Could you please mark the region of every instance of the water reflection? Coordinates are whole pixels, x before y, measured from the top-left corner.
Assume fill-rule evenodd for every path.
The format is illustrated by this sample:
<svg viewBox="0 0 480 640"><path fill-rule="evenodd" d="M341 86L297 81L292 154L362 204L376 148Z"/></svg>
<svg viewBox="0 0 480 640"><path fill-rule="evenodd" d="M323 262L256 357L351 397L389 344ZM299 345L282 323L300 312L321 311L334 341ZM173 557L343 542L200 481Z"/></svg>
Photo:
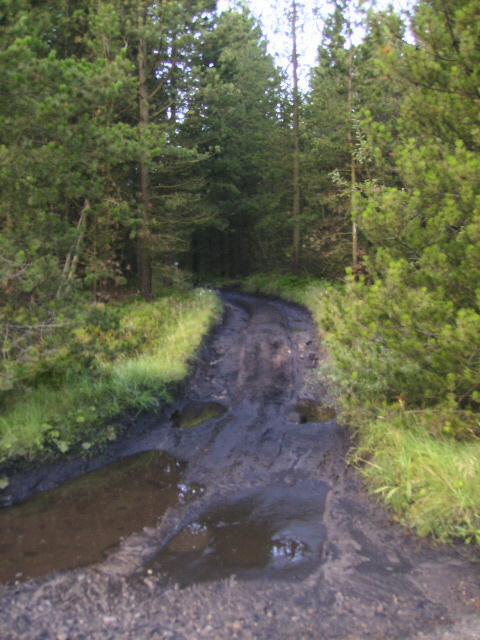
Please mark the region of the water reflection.
<svg viewBox="0 0 480 640"><path fill-rule="evenodd" d="M270 564L277 566L287 563L293 563L302 560L310 550L309 546L304 541L289 538L279 539L273 538L270 556Z"/></svg>
<svg viewBox="0 0 480 640"><path fill-rule="evenodd" d="M23 580L40 576L55 570L73 568L101 561L111 550L116 548L121 539L146 526L154 526L167 508L194 498L202 493L201 487L181 483L183 465L177 460L156 450L122 459L99 471L84 476L56 489L42 493L19 505L0 511L0 582Z"/></svg>
<svg viewBox="0 0 480 640"><path fill-rule="evenodd" d="M313 422L326 422L336 418L336 411L332 406L324 405L323 403L310 400L300 400L295 407L295 412L299 415L300 423Z"/></svg>
<svg viewBox="0 0 480 640"><path fill-rule="evenodd" d="M183 586L197 582L227 577L233 574L239 577L253 577L259 574L280 576L283 572L300 571L306 573L319 563L325 538L325 529L322 520L327 484L313 493L276 484L224 505L214 507L201 518L185 527L171 539L148 567Z"/></svg>

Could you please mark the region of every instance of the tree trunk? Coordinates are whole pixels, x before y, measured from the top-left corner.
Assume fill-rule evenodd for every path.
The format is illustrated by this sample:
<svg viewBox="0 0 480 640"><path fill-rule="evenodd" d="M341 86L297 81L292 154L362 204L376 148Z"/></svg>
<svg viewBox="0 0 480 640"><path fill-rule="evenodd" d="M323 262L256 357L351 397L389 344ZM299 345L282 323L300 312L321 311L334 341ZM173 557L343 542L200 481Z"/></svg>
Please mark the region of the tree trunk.
<svg viewBox="0 0 480 640"><path fill-rule="evenodd" d="M352 265L355 276L358 276L358 236L356 218L356 173L355 150L355 143L352 128L352 123L348 122L348 139L350 150L350 160L351 164L350 179L350 201L352 224ZM351 39L351 27L349 22L350 44L348 78L348 114L349 120L351 120L353 111L353 45Z"/></svg>
<svg viewBox="0 0 480 640"><path fill-rule="evenodd" d="M291 23L292 45L292 64L293 86L293 193L293 271L295 275L299 275L300 267L300 179L299 156L300 152L299 139L299 105L298 82L298 63L297 40L297 5L296 0L292 0L292 14Z"/></svg>
<svg viewBox="0 0 480 640"><path fill-rule="evenodd" d="M150 300L152 296L152 268L150 234L150 191L148 157L142 156L139 163L140 183L141 227L138 239L138 268L139 288L142 295L146 300ZM140 136L144 136L149 124L149 95L147 83L146 58L146 40L143 34L145 23L143 3L140 3L138 9L138 22L139 40L138 57L137 61L138 67L139 93L139 124Z"/></svg>
<svg viewBox="0 0 480 640"><path fill-rule="evenodd" d="M90 201L86 197L77 226L77 237L74 246L69 251L67 255L62 273L62 279L57 294L57 298L61 297L61 295L69 291L75 274L79 259L80 249L85 233L86 225L86 218L87 214L90 209Z"/></svg>

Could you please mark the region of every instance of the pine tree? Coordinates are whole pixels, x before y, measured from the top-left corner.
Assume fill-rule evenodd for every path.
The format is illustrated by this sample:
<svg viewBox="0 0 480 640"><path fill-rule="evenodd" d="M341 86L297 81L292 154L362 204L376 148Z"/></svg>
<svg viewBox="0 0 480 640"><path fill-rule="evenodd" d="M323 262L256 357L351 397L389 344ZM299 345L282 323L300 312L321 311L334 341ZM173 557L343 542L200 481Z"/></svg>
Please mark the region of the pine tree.
<svg viewBox="0 0 480 640"><path fill-rule="evenodd" d="M393 55L388 46L384 48L385 64L408 87L408 95L404 103L400 124L401 144L394 150L396 170L402 185L401 189L371 190L369 204L363 216L363 228L375 244L383 249L378 265L381 270L388 259L403 260L416 267L409 278L414 286L425 286L430 290L440 290L457 308L475 306L479 264L477 256L478 195L477 191L479 138L478 85L480 57L475 44L478 28L475 22L479 10L475 2L437 2L420 3L413 22L416 44L404 47L400 56Z"/></svg>
<svg viewBox="0 0 480 640"><path fill-rule="evenodd" d="M262 222L278 208L279 192L282 188L278 173L280 159L277 152L280 144L286 141L279 111L282 100L281 77L266 49L266 45L260 29L247 11L229 11L218 17L215 27L202 47L202 80L197 92L192 93L189 109L180 130L185 139L196 140L199 151L209 154L209 159L198 165L197 177L203 182L201 206L205 219L192 234L192 259L194 271L229 276L245 275L262 260L266 231L262 231Z"/></svg>
<svg viewBox="0 0 480 640"><path fill-rule="evenodd" d="M122 93L129 87L128 64L120 53L110 58L94 55L88 47L86 2L73 13L68 11L68 3L26 3L11 5L2 23L1 75L2 87L0 109L3 125L2 168L0 174L2 206L2 249L4 273L2 283L12 305L31 297L38 302L40 296L54 297L62 290L64 277L71 277L91 217L112 208L107 177L111 167L123 159L112 153L114 147L117 152L120 129L114 115L122 101Z"/></svg>
<svg viewBox="0 0 480 640"><path fill-rule="evenodd" d="M157 167L169 164L167 159L191 153L179 148L174 139L176 114L181 110L191 82L194 49L211 2L190 2L186 13L184 2L148 3L84 0L74 3L63 0L39 1L3 2L1 18L0 77L0 119L2 127L0 190L0 303L5 367L16 358L23 363L39 356L36 347L63 322L57 320L75 315L75 307L69 303L69 297L76 289L89 288L96 299L99 289L123 281L135 259L134 242L140 237L138 259L142 293L149 298L152 289L151 264L160 239L166 225L173 226L162 206L164 198L158 198L161 173ZM7 373L1 385L11 385L11 376Z"/></svg>
<svg viewBox="0 0 480 640"><path fill-rule="evenodd" d="M318 63L311 71L310 90L306 102L303 165L306 212L310 220L310 229L305 241L305 251L311 263L318 262L317 273L330 278L343 277L345 267L351 264L356 268L365 249L365 238L361 237L360 248L357 239L356 203L358 191L371 176L371 151L373 143L362 128L364 121L376 121L379 117L386 126L391 126L398 114L398 100L392 83L385 82L375 66L375 56L380 44L378 35L366 24L366 34L359 44L352 44L352 36L355 25L352 18L354 6L349 0L337 1L332 12L325 22L322 41L318 51Z"/></svg>
<svg viewBox="0 0 480 640"><path fill-rule="evenodd" d="M354 381L350 386L351 399L357 402L375 389L377 399L405 408L435 408L440 412L434 428L452 430L463 436L472 428L472 411L477 411L480 401L480 324L478 292L480 288L480 204L479 109L478 78L480 71L480 53L477 45L479 32L479 5L471 0L429 0L420 3L413 18L414 44L401 43L399 33L393 33L391 43L383 46L383 60L387 74L404 84L405 92L397 140L392 136L390 154L396 174L397 186L372 181L366 188L360 219L361 228L373 247L368 261L372 285L349 283L346 296L326 321L332 331L340 369ZM355 364L345 352L347 346L356 353Z"/></svg>

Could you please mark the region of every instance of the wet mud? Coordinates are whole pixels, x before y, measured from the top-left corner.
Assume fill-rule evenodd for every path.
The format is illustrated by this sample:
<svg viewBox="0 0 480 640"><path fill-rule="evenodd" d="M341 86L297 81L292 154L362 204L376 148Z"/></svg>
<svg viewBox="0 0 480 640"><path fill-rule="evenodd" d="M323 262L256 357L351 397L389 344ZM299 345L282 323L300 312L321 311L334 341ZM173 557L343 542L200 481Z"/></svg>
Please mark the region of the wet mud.
<svg viewBox="0 0 480 640"><path fill-rule="evenodd" d="M337 424L333 399L328 398L317 368L323 356L313 322L305 310L276 301L231 292L222 294L225 310L223 321L200 353L190 377L175 405L162 413L137 418L124 441L115 443L101 459L67 461L11 479L9 490L12 500L25 498L29 493L48 490L68 479L94 471L120 458L129 461L152 459L146 481L137 470L122 486L133 485L165 484L142 513L134 510L124 519L133 525L114 542L102 544L99 556L80 562L90 566L53 571L24 582L10 576L0 590L0 638L255 638L276 640L280 638L480 638L480 573L477 554L462 547L441 547L417 538L392 522L390 514L365 494L357 474L344 463L350 443L348 432ZM99 530L113 528L109 511L117 502L112 484L103 499L99 490L93 499L94 514L107 514ZM171 456L176 476L167 482L155 456ZM134 492L127 502L141 502ZM63 522L57 529L69 530Z"/></svg>

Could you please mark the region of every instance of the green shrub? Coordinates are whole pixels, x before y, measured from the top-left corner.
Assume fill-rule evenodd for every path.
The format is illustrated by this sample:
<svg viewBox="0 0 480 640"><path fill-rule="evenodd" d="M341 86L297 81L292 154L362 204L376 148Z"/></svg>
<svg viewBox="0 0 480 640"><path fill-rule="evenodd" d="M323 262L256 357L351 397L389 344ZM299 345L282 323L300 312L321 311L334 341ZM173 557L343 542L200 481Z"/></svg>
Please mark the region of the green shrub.
<svg viewBox="0 0 480 640"><path fill-rule="evenodd" d="M393 265L384 282L368 286L350 280L344 293L333 291L325 293L318 315L330 356L332 377L341 395L344 406L381 406L397 402L409 410L440 406L450 410L477 411L480 385L480 372L477 355L480 351L480 315L473 309L456 310L436 292L409 288L402 281L403 264Z"/></svg>
<svg viewBox="0 0 480 640"><path fill-rule="evenodd" d="M456 309L437 291L407 287L401 273L406 265L399 263L392 266L383 282L370 285L349 279L344 291L324 290L315 303L315 314L323 335L328 357L323 366L323 373L340 407L342 421L356 432L356 446L351 458L358 463L370 489L382 497L403 524L421 535L429 535L444 541L454 539L480 544L480 432L479 389L480 317L475 309Z"/></svg>

